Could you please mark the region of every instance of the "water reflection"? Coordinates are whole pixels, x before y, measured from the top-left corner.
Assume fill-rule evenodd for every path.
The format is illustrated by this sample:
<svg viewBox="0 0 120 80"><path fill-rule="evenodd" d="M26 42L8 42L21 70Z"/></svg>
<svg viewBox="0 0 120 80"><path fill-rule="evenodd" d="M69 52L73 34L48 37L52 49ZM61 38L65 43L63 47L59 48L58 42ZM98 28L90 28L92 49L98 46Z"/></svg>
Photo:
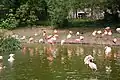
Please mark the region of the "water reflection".
<svg viewBox="0 0 120 80"><path fill-rule="evenodd" d="M5 69L8 73L2 72L5 75L14 75L17 77L11 76L8 77L12 77L16 78L13 80L118 80L120 79L119 74L120 76L120 68L119 70L120 64L120 48L118 47L112 47L112 51L111 55L106 57L104 51L104 47L102 46L98 46L80 45L71 44L65 45L41 45L43 44L36 46L35 47L23 46L22 50L20 54L18 53L16 54L15 59L16 59L12 67L14 70L11 72L9 69ZM98 69L96 72L92 71L89 67L84 64L84 57L89 54L93 56L94 56L95 62L98 67ZM0 66L2 66L4 65L3 61L1 64L0 62ZM8 76L4 76L7 77L3 79L3 80L7 79ZM6 65L8 63L7 61Z"/></svg>

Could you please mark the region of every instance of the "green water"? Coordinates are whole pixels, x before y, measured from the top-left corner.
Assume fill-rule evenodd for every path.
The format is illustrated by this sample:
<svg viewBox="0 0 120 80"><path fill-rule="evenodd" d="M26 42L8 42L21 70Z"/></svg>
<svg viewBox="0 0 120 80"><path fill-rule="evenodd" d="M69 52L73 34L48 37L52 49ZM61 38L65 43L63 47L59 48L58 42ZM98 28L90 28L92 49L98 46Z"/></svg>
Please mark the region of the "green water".
<svg viewBox="0 0 120 80"><path fill-rule="evenodd" d="M51 45L42 45L38 44L40 45L30 45L23 49L22 50L22 51L15 54L15 61L12 63L11 63L6 60L10 57L6 56L8 55L4 56L4 61L0 61L3 66L7 66L5 68L0 70L0 80L120 80L120 50L119 46L116 46L112 47L112 53L109 57L105 57L104 51L104 47L106 46L88 45L82 45L70 44L61 46L59 45L49 46ZM97 65L98 69L97 71L94 71L89 68L89 66L85 65L83 60L86 55L87 55L90 54L96 59L94 59L94 63Z"/></svg>

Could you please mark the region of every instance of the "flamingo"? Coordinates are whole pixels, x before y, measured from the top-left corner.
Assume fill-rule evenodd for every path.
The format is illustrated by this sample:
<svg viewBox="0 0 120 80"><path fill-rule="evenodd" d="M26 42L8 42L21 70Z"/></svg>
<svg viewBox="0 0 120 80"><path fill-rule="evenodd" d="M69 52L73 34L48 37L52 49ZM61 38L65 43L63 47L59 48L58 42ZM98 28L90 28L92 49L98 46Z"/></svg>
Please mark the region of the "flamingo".
<svg viewBox="0 0 120 80"><path fill-rule="evenodd" d="M42 37L46 36L46 30L44 30L42 35L44 36Z"/></svg>
<svg viewBox="0 0 120 80"><path fill-rule="evenodd" d="M76 36L79 36L81 34L78 32L77 31Z"/></svg>
<svg viewBox="0 0 120 80"><path fill-rule="evenodd" d="M68 39L72 37L72 33L74 32L70 31L69 32L68 36L67 34L67 39Z"/></svg>
<svg viewBox="0 0 120 80"><path fill-rule="evenodd" d="M108 34L107 30L104 30L104 35L107 35Z"/></svg>
<svg viewBox="0 0 120 80"><path fill-rule="evenodd" d="M47 38L48 39L52 38L54 36L52 35L48 35Z"/></svg>
<svg viewBox="0 0 120 80"><path fill-rule="evenodd" d="M113 42L116 43L117 41L116 37L115 39L114 37Z"/></svg>
<svg viewBox="0 0 120 80"><path fill-rule="evenodd" d="M116 28L116 31L120 33L120 28Z"/></svg>
<svg viewBox="0 0 120 80"><path fill-rule="evenodd" d="M55 34L59 33L58 32L55 28L54 33Z"/></svg>
<svg viewBox="0 0 120 80"><path fill-rule="evenodd" d="M41 38L41 40L40 38L38 42L40 43L45 41Z"/></svg>
<svg viewBox="0 0 120 80"><path fill-rule="evenodd" d="M84 62L85 64L89 64L89 61L92 60L92 62L94 58L90 55L89 55L84 58Z"/></svg>
<svg viewBox="0 0 120 80"><path fill-rule="evenodd" d="M25 36L23 36L19 39L23 40L27 37Z"/></svg>
<svg viewBox="0 0 120 80"><path fill-rule="evenodd" d="M108 33L108 35L112 35L112 32L111 29Z"/></svg>
<svg viewBox="0 0 120 80"><path fill-rule="evenodd" d="M61 40L61 44L62 46L65 42L65 40Z"/></svg>
<svg viewBox="0 0 120 80"><path fill-rule="evenodd" d="M105 53L107 56L110 52L111 53L112 50L111 47L107 46L105 48Z"/></svg>
<svg viewBox="0 0 120 80"><path fill-rule="evenodd" d="M101 34L103 32L100 30L96 32L99 34Z"/></svg>
<svg viewBox="0 0 120 80"><path fill-rule="evenodd" d="M97 67L95 63L94 63L90 60L88 64L89 64L89 67L93 70L97 70Z"/></svg>
<svg viewBox="0 0 120 80"><path fill-rule="evenodd" d="M35 33L34 36L37 36L39 34Z"/></svg>
<svg viewBox="0 0 120 80"><path fill-rule="evenodd" d="M110 27L107 27L104 29L109 30L110 30Z"/></svg>
<svg viewBox="0 0 120 80"><path fill-rule="evenodd" d="M94 36L96 36L97 31L95 31L91 34Z"/></svg>
<svg viewBox="0 0 120 80"><path fill-rule="evenodd" d="M69 33L67 36L67 39L71 38L73 36Z"/></svg>
<svg viewBox="0 0 120 80"><path fill-rule="evenodd" d="M84 36L80 36L80 40L83 40L84 38Z"/></svg>
<svg viewBox="0 0 120 80"><path fill-rule="evenodd" d="M50 44L54 44L54 41L52 39L48 39L47 42Z"/></svg>
<svg viewBox="0 0 120 80"><path fill-rule="evenodd" d="M75 42L80 42L80 39L75 39Z"/></svg>
<svg viewBox="0 0 120 80"><path fill-rule="evenodd" d="M35 39L32 37L31 37L29 38L29 42L31 42Z"/></svg>
<svg viewBox="0 0 120 80"><path fill-rule="evenodd" d="M54 36L50 38L52 39L50 40L56 41L57 40L56 36Z"/></svg>

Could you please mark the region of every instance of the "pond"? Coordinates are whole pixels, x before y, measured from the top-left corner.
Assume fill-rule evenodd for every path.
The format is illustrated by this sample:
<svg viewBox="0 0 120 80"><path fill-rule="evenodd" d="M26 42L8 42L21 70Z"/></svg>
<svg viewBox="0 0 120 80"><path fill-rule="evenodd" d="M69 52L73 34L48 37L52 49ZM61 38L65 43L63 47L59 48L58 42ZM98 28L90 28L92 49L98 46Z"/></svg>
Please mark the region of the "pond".
<svg viewBox="0 0 120 80"><path fill-rule="evenodd" d="M112 49L112 53L110 56L106 57L104 53L104 45L91 45L73 44L66 44L62 46L60 45L50 45L39 44L35 44L31 45L24 45L21 52L17 52L14 57L15 58L14 62L10 63L7 59L10 57L8 55L4 56L3 62L2 60L0 64L5 66L5 68L0 70L0 80L120 80L120 47L118 46L113 46ZM88 67L90 66L84 64L84 59L86 55L88 55L91 54L94 58L94 63L97 65L98 69L97 71L92 70Z"/></svg>

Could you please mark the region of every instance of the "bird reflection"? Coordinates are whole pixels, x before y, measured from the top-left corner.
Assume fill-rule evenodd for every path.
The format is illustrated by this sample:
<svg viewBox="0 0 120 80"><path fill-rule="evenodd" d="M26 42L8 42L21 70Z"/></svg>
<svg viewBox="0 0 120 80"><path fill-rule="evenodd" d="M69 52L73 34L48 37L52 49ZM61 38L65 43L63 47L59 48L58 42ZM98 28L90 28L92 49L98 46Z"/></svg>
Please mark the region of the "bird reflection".
<svg viewBox="0 0 120 80"><path fill-rule="evenodd" d="M22 51L23 55L25 55L27 50L27 47L25 46L23 46Z"/></svg>
<svg viewBox="0 0 120 80"><path fill-rule="evenodd" d="M35 55L32 53L34 53L34 49L32 48L28 48L30 56L31 56Z"/></svg>
<svg viewBox="0 0 120 80"><path fill-rule="evenodd" d="M84 48L82 47L80 47L80 52L82 56L84 53Z"/></svg>
<svg viewBox="0 0 120 80"><path fill-rule="evenodd" d="M35 50L35 54L38 55L38 51L39 53L38 48L39 47L36 47Z"/></svg>
<svg viewBox="0 0 120 80"><path fill-rule="evenodd" d="M47 55L47 59L50 61L51 61L55 60L53 59L56 58L56 53L57 49L54 47L56 46L50 45L46 47L45 50Z"/></svg>
<svg viewBox="0 0 120 80"><path fill-rule="evenodd" d="M80 47L78 45L76 48L76 55L79 56L80 54Z"/></svg>
<svg viewBox="0 0 120 80"><path fill-rule="evenodd" d="M3 65L3 61L0 61L0 72L6 67L4 66Z"/></svg>

